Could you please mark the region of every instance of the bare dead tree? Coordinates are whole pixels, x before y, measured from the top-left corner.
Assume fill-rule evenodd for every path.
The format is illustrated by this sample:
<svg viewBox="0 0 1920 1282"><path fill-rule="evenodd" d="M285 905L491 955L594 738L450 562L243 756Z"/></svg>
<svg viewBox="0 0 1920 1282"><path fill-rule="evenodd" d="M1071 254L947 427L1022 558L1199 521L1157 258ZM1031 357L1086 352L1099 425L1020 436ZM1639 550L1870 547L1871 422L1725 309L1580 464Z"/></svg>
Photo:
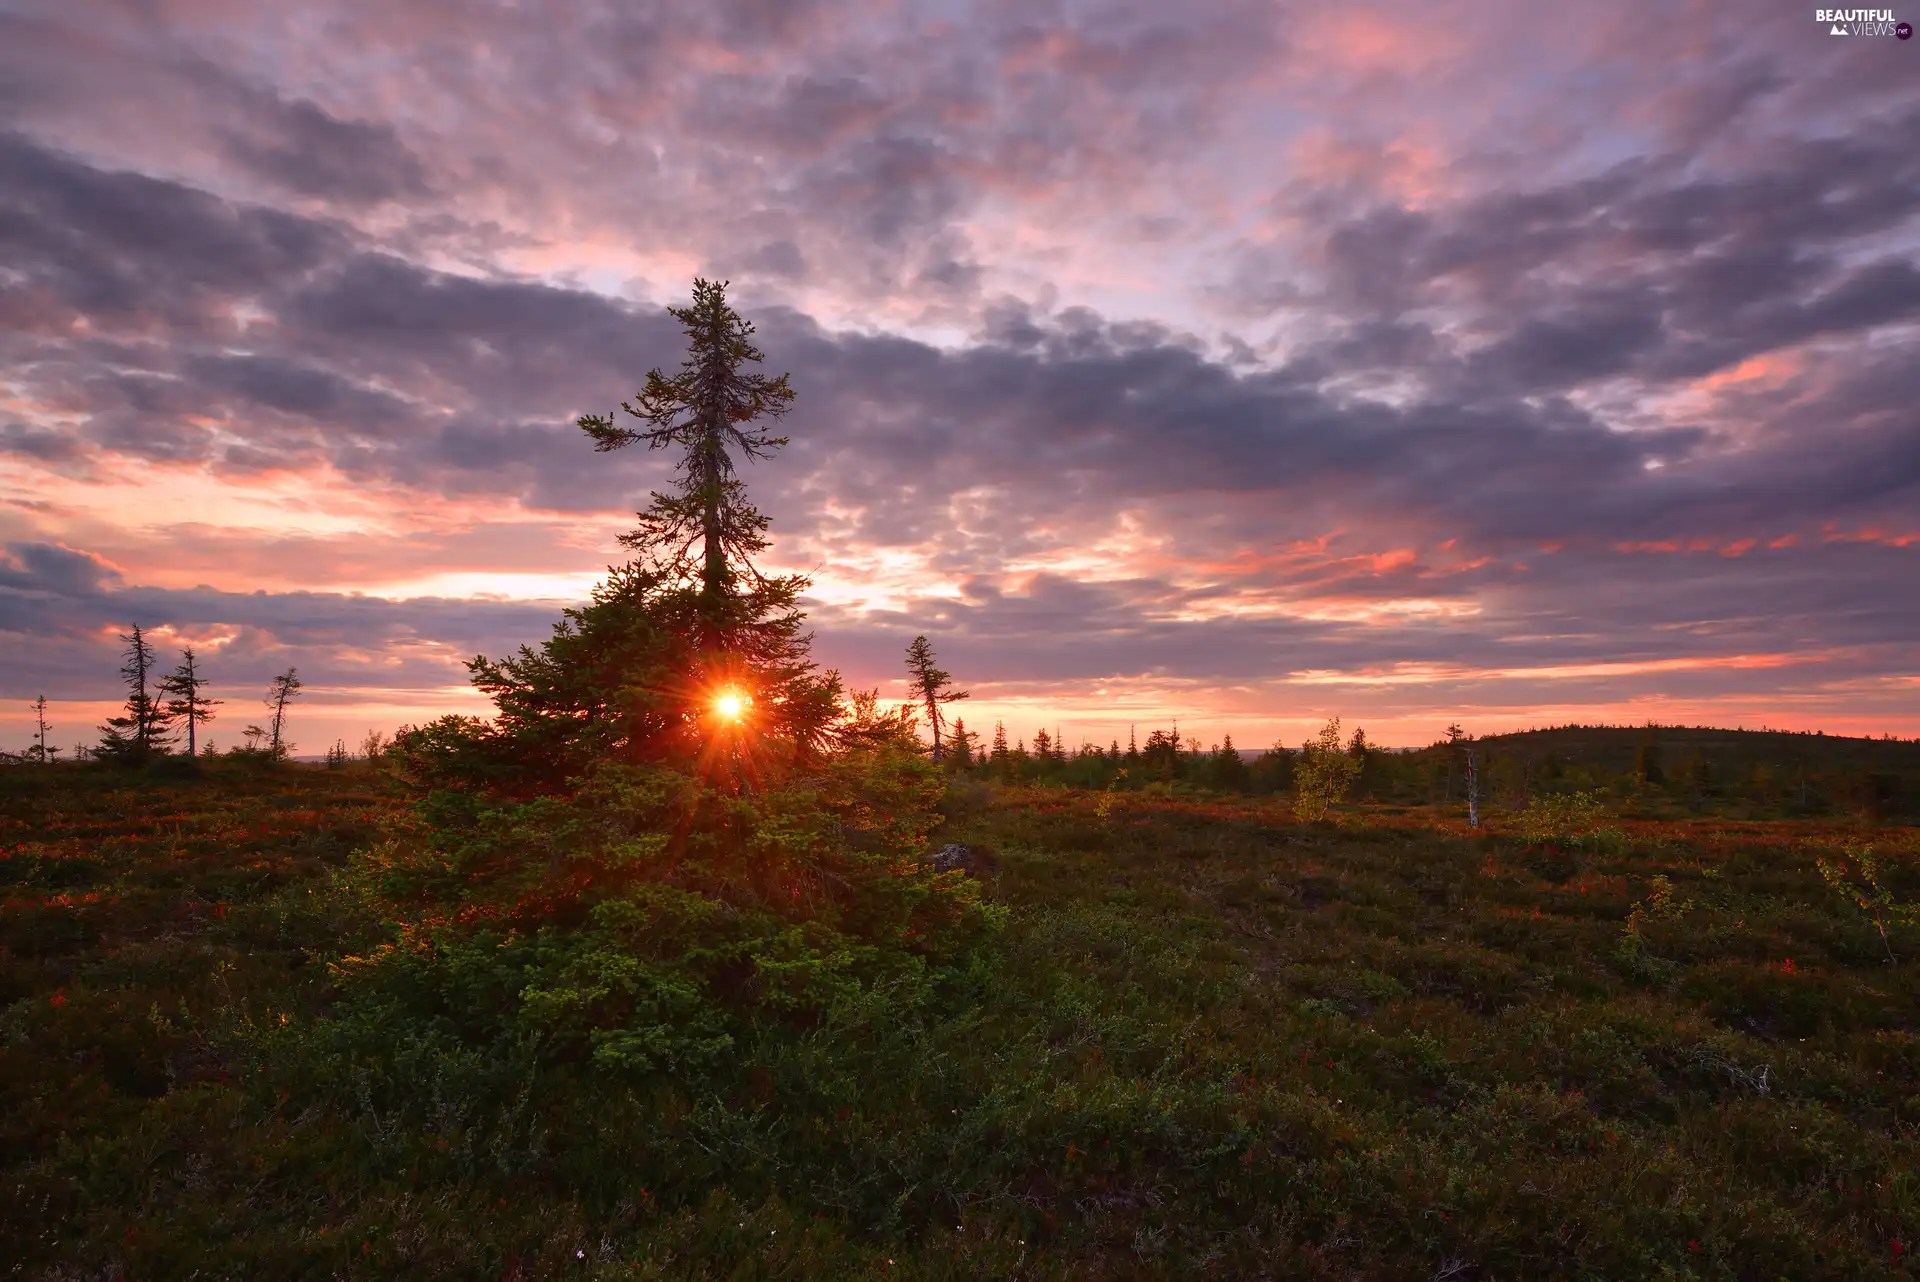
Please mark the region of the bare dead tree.
<svg viewBox="0 0 1920 1282"><path fill-rule="evenodd" d="M1475 750L1470 747L1466 749L1466 793L1468 805L1469 828L1477 829L1478 821L1479 780Z"/></svg>

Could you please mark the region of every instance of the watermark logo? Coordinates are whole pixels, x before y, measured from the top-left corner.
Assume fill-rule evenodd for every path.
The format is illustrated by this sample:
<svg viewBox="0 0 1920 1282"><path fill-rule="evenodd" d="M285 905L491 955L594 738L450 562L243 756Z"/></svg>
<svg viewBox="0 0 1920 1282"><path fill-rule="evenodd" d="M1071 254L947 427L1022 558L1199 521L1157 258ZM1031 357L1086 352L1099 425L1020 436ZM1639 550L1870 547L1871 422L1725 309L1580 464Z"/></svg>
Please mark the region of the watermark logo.
<svg viewBox="0 0 1920 1282"><path fill-rule="evenodd" d="M1815 20L1828 28L1828 34L1835 36L1890 36L1903 40L1910 39L1913 32L1912 25L1904 21L1896 21L1892 9L1815 9Z"/></svg>

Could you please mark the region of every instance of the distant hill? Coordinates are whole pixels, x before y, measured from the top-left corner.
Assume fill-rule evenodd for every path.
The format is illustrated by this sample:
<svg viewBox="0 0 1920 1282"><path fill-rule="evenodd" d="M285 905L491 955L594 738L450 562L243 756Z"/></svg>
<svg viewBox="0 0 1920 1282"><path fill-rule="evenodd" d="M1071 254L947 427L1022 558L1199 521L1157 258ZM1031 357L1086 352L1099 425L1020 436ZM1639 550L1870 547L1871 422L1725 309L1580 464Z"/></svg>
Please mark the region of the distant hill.
<svg viewBox="0 0 1920 1282"><path fill-rule="evenodd" d="M1564 764L1580 764L1615 773L1633 768L1643 745L1652 743L1668 762L1682 761L1697 752L1729 767L1749 767L1762 763L1774 768L1801 766L1817 770L1920 771L1920 741L1827 735L1823 733L1668 726L1585 726L1571 725L1476 737L1472 743L1500 755L1503 748L1528 759L1554 757ZM1444 743L1418 748L1383 749L1399 756L1416 757L1444 751ZM1268 754L1265 749L1242 750L1242 757L1252 762Z"/></svg>
<svg viewBox="0 0 1920 1282"><path fill-rule="evenodd" d="M1920 821L1920 742L1780 731L1671 726L1593 726L1567 725L1473 738L1482 803L1514 808L1545 792L1600 790L1645 816L1712 813L1765 817L1848 813L1871 819ZM1415 749L1386 749L1370 754L1353 796L1374 801L1420 804L1453 803L1464 797L1465 756L1442 742ZM1271 773L1265 754L1248 754L1258 776Z"/></svg>
<svg viewBox="0 0 1920 1282"><path fill-rule="evenodd" d="M1651 743L1669 765L1680 763L1698 753L1725 771L1743 773L1760 764L1776 769L1803 768L1818 771L1920 772L1920 742L1766 730L1734 730L1700 727L1656 726L1565 726L1488 736L1475 741L1498 754L1505 748L1525 758L1554 758L1566 765L1585 765L1613 773L1632 770L1642 747ZM1440 751L1436 746L1418 752Z"/></svg>

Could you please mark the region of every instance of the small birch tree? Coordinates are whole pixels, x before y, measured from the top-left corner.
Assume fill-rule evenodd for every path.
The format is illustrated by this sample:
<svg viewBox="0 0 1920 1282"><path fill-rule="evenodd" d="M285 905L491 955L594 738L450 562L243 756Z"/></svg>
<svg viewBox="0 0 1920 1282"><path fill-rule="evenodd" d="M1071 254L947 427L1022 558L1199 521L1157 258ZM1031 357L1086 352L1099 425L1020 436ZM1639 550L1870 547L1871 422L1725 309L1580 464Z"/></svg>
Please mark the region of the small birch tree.
<svg viewBox="0 0 1920 1282"><path fill-rule="evenodd" d="M1348 753L1341 737L1339 718L1329 720L1316 738L1305 743L1294 766L1296 793L1294 809L1297 818L1307 822L1324 818L1330 808L1343 798L1360 771L1360 762Z"/></svg>

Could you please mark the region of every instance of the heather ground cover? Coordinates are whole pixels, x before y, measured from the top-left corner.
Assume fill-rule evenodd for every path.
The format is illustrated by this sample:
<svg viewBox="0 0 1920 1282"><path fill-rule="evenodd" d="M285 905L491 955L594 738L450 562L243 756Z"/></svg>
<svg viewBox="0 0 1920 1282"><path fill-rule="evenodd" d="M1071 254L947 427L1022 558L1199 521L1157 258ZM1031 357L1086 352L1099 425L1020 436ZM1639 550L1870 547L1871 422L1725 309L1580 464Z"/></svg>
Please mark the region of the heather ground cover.
<svg viewBox="0 0 1920 1282"><path fill-rule="evenodd" d="M621 1084L559 1076L533 1086L509 1116L479 1116L449 1077L434 1118L396 1115L375 1092L313 1086L301 1040L336 1002L328 962L378 943L381 927L349 889L350 855L404 826L401 791L375 773L220 767L196 778L60 768L0 771L0 1234L21 1277L208 1277L1863 1277L1906 1276L1920 1230L1920 1049L1915 1040L1920 933L1895 924L1888 938L1824 880L1815 860L1872 844L1896 902L1920 898L1916 830L1847 820L1613 819L1598 838L1527 842L1506 813L1471 834L1451 807L1359 806L1301 825L1284 801L1008 788L955 811L936 839L973 845L987 897L1009 910L1005 929L931 1007L872 992L797 1024L768 1021L722 1070Z"/></svg>

